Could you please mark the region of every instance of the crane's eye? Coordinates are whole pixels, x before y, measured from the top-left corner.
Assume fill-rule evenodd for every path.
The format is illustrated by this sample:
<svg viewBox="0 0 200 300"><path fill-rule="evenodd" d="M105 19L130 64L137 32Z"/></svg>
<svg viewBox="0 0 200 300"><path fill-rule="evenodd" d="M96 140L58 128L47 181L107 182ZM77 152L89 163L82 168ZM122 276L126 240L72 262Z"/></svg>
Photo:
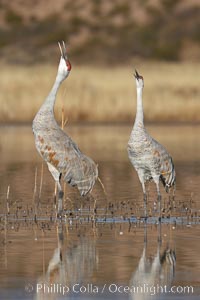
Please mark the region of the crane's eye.
<svg viewBox="0 0 200 300"><path fill-rule="evenodd" d="M66 64L68 71L70 71L72 67L71 68L71 64L68 59L66 62Z"/></svg>

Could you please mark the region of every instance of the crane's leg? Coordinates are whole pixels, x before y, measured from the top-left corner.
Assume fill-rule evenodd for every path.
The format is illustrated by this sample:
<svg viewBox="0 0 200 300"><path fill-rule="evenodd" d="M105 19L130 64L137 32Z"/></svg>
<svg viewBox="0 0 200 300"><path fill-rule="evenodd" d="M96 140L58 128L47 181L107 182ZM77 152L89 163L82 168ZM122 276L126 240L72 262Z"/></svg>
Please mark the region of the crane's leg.
<svg viewBox="0 0 200 300"><path fill-rule="evenodd" d="M58 216L62 216L61 215L63 208L63 198L64 194L62 190L61 184L60 183L61 175L59 171L52 165L49 163L47 163L48 167L49 170L53 177L56 182L58 190Z"/></svg>
<svg viewBox="0 0 200 300"><path fill-rule="evenodd" d="M143 181L142 185L143 193L144 206L145 220L146 222L147 218L147 195L145 185Z"/></svg>
<svg viewBox="0 0 200 300"><path fill-rule="evenodd" d="M147 246L147 224L145 221L144 226L144 245L146 249Z"/></svg>
<svg viewBox="0 0 200 300"><path fill-rule="evenodd" d="M153 179L156 185L157 193L158 208L159 212L159 217L161 217L161 196L159 182L159 176L153 176Z"/></svg>
<svg viewBox="0 0 200 300"><path fill-rule="evenodd" d="M143 174L139 174L138 172L139 179L141 183L143 191L143 197L144 205L145 221L147 220L147 196L145 184L144 178Z"/></svg>
<svg viewBox="0 0 200 300"><path fill-rule="evenodd" d="M173 204L173 209L177 206L175 204L175 200L176 186L176 182L174 182L173 187L173 192L172 196Z"/></svg>
<svg viewBox="0 0 200 300"><path fill-rule="evenodd" d="M153 179L156 185L157 193L158 208L159 214L159 222L161 222L161 196L160 189L159 180L159 176L155 176L154 178L153 176Z"/></svg>
<svg viewBox="0 0 200 300"><path fill-rule="evenodd" d="M158 241L161 245L162 240L161 231L161 196L160 189L159 180L159 176L155 176L154 178L153 176L153 179L156 185L157 193L158 209L159 213L158 224Z"/></svg>
<svg viewBox="0 0 200 300"><path fill-rule="evenodd" d="M57 182L58 190L58 215L60 218L63 208L63 200L64 192L62 190L60 183L60 181Z"/></svg>

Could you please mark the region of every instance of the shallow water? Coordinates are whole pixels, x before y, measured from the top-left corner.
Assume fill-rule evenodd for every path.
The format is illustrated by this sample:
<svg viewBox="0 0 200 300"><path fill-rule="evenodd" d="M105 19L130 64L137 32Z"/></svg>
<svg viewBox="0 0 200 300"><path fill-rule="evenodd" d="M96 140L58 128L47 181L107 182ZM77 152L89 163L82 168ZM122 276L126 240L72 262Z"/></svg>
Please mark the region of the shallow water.
<svg viewBox="0 0 200 300"><path fill-rule="evenodd" d="M75 188L65 187L65 217L61 223L55 220L54 181L35 150L33 136L30 127L0 127L0 151L1 155L0 176L0 288L0 299L158 299L187 299L197 298L200 294L200 264L199 259L200 243L199 232L200 212L199 188L200 176L200 126L159 126L150 125L147 130L167 148L173 157L177 174L177 188L175 202L162 188L163 214L161 229L157 224L157 211L155 187L152 182L149 186L148 213L149 217L146 227L143 218L143 201L141 189L137 176L128 159L126 147L132 126L73 126L66 130L85 153L90 156L98 163L100 176L106 191L106 196L99 182L96 185L91 196L81 200ZM143 293L137 293L133 288L139 286ZM167 292L159 293L166 286ZM162 243L157 242L162 237ZM190 287L189 293L186 287Z"/></svg>

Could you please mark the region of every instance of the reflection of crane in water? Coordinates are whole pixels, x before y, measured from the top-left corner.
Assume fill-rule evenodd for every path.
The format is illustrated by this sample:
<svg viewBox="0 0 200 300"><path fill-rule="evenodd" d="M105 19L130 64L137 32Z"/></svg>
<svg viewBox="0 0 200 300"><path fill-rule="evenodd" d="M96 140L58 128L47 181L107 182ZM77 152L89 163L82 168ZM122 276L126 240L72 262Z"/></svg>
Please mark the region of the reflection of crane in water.
<svg viewBox="0 0 200 300"><path fill-rule="evenodd" d="M157 190L159 210L159 213L161 213L161 206L160 208L161 196L159 182L161 181L164 186L166 191L168 192L169 188L175 185L175 171L173 162L171 157L168 153L165 148L150 136L147 132L144 126L143 118L143 114L142 93L144 85L143 77L139 75L137 71L135 71L136 84L137 90L137 109L135 121L133 129L131 133L130 138L128 144L128 152L129 158L137 173L142 186L144 198L145 216L147 216L147 198L145 186L145 182L152 180L155 182Z"/></svg>
<svg viewBox="0 0 200 300"><path fill-rule="evenodd" d="M62 296L62 287L69 287L69 291L73 291L73 285L80 285L85 283L84 280L90 278L94 270L98 263L98 256L96 250L95 240L88 238L80 233L78 241L73 241L64 230L64 226L61 222L58 226L58 247L56 248L52 257L48 264L47 270L45 274L39 279L37 284L38 292L36 293L35 300L50 300L57 299ZM64 296L65 299L68 299L67 290L65 290L66 294ZM69 238L69 246L67 244ZM67 237L65 242L64 237Z"/></svg>
<svg viewBox="0 0 200 300"><path fill-rule="evenodd" d="M171 285L173 280L175 271L176 259L175 251L171 249L169 245L165 248L161 255L161 238L162 237L158 236L158 240L156 254L152 260L147 257L147 228L145 224L144 234L145 238L144 239L144 246L142 254L140 258L139 263L136 270L133 274L129 286L135 288L134 292L131 293L129 299L134 300L145 300L152 299L153 295L155 300L156 298L160 299L160 295L163 291L167 292ZM161 235L161 227L158 232L158 235Z"/></svg>
<svg viewBox="0 0 200 300"><path fill-rule="evenodd" d="M59 44L61 56L56 79L52 89L47 97L45 101L33 120L33 130L35 137L35 142L38 152L47 163L49 170L57 184L59 192L58 208L58 212L61 213L63 204L63 192L60 183L61 175L63 176L64 180L72 186L77 186L82 197L91 191L98 176L98 172L97 165L88 157L81 152L78 147L66 133L60 128L55 119L53 110L56 98L56 95L61 83L67 78L71 70L71 65L68 59L64 42L62 46Z"/></svg>

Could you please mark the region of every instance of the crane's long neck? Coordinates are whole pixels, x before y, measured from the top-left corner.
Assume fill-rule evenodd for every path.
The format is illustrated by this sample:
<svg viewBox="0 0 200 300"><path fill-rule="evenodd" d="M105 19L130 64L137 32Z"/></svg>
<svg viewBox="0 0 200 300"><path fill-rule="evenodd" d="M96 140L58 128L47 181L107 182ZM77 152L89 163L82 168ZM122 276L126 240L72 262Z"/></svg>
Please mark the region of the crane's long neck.
<svg viewBox="0 0 200 300"><path fill-rule="evenodd" d="M53 126L57 127L58 126L56 121L54 117L54 106L56 99L56 95L60 86L60 85L64 79L59 75L61 74L57 74L56 79L52 88L49 94L45 100L43 104L36 115L33 121L33 131L36 132L42 129L44 132L44 129L48 129L49 126L53 127Z"/></svg>
<svg viewBox="0 0 200 300"><path fill-rule="evenodd" d="M143 118L144 120L143 110L142 93L143 88L142 87L138 87L137 90L137 103L136 116L135 120L134 127L135 128L139 126L143 126L144 125Z"/></svg>
<svg viewBox="0 0 200 300"><path fill-rule="evenodd" d="M56 96L59 88L63 80L59 74L57 74L56 79L52 88L49 94L45 100L45 101L42 106L41 105L40 112L46 111L44 112L47 113L53 114L55 102L56 100Z"/></svg>

